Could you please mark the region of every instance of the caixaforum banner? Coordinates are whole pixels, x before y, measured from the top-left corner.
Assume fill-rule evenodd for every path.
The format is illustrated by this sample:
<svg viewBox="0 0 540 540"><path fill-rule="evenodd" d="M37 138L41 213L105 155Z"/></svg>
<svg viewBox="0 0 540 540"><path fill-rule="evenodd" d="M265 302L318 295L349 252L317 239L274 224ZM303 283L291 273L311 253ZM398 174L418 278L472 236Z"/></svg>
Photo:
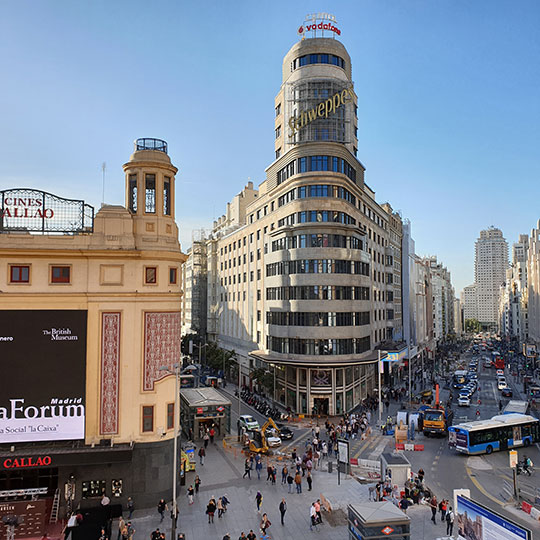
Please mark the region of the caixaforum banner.
<svg viewBox="0 0 540 540"><path fill-rule="evenodd" d="M11 443L40 441L84 439L85 421L86 355L87 312L80 310L0 310L0 372L2 376L0 382L0 443Z"/></svg>

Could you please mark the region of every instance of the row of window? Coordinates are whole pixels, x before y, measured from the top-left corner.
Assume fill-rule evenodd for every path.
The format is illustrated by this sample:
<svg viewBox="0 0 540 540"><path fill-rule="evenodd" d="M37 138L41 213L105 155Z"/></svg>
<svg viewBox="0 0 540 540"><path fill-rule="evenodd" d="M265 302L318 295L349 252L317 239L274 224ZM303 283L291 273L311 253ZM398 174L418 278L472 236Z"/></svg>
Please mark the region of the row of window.
<svg viewBox="0 0 540 540"><path fill-rule="evenodd" d="M51 265L50 268L50 283L57 284L70 284L72 276L72 269L70 265L60 266ZM9 279L10 283L30 283L30 265L10 265L9 270ZM144 280L145 284L157 284L158 268L153 266L146 266L144 269ZM169 267L169 284L177 284L177 267Z"/></svg>
<svg viewBox="0 0 540 540"><path fill-rule="evenodd" d="M356 220L347 213L338 211L318 210L311 210L309 211L303 211L295 213L278 220L278 227L291 226L297 223L319 222L320 223L324 222L339 223L349 225L356 225Z"/></svg>
<svg viewBox="0 0 540 540"><path fill-rule="evenodd" d="M370 336L359 338L337 339L313 339L283 338L268 336L267 341L267 348L272 351L284 354L315 355L333 355L360 354L369 351L371 347L370 341Z"/></svg>
<svg viewBox="0 0 540 540"><path fill-rule="evenodd" d="M155 174L145 174L145 190L144 195L145 213L156 213L156 178ZM137 174L131 174L129 177L129 209L132 213L136 213L138 208L137 201L138 194L137 181ZM163 192L163 215L171 215L171 177L164 177Z"/></svg>
<svg viewBox="0 0 540 540"><path fill-rule="evenodd" d="M369 311L363 312L285 312L267 311L266 323L272 325L295 326L319 326L324 327L347 326L362 326L370 323L370 315Z"/></svg>
<svg viewBox="0 0 540 540"><path fill-rule="evenodd" d="M277 173L277 181L278 185L282 183L290 177L296 174L304 173L314 171L327 171L344 174L356 184L356 169L348 163L345 159L332 156L327 156L317 155L315 156L308 156L299 158L289 163Z"/></svg>
<svg viewBox="0 0 540 540"><path fill-rule="evenodd" d="M318 63L335 65L344 69L345 65L344 59L336 55L324 53L318 54L314 53L314 54L303 55L293 60L291 65L293 71L297 68L312 64L316 64Z"/></svg>
<svg viewBox="0 0 540 540"><path fill-rule="evenodd" d="M266 264L266 275L270 276L312 273L355 274L369 276L369 264L364 262L335 259L304 259L300 260L284 261Z"/></svg>
<svg viewBox="0 0 540 540"><path fill-rule="evenodd" d="M339 198L347 201L356 206L356 197L349 191L343 187L332 185L311 185L307 186L302 186L291 190L278 198L278 206L280 207L296 199L312 197L328 197Z"/></svg>
<svg viewBox="0 0 540 540"><path fill-rule="evenodd" d="M266 299L269 300L370 300L370 290L368 287L352 286L344 286L316 285L314 286L300 286L268 287L266 290Z"/></svg>
<svg viewBox="0 0 540 540"><path fill-rule="evenodd" d="M142 406L142 431L146 433L154 431L154 406L153 405L149 406ZM167 430L174 429L174 403L168 403L167 406L167 413L166 422Z"/></svg>
<svg viewBox="0 0 540 540"><path fill-rule="evenodd" d="M277 240L272 242L272 252L287 249L291 249L317 247L332 247L363 250L363 243L361 239L354 236L337 235L317 233L318 234L306 234L282 237Z"/></svg>

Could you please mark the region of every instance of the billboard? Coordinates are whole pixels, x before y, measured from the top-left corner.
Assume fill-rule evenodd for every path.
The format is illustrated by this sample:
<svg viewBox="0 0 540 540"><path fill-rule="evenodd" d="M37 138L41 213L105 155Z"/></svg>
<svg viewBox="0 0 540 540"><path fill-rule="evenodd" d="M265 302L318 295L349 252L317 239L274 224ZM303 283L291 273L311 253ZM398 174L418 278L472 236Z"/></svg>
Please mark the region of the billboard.
<svg viewBox="0 0 540 540"><path fill-rule="evenodd" d="M493 540L497 539L506 540L529 540L532 538L530 530L524 528L496 513L484 506L458 494L457 496L457 505L456 520L459 540Z"/></svg>
<svg viewBox="0 0 540 540"><path fill-rule="evenodd" d="M85 421L86 351L87 312L81 310L0 310L0 371L2 375L0 383L0 443L8 443L84 439Z"/></svg>

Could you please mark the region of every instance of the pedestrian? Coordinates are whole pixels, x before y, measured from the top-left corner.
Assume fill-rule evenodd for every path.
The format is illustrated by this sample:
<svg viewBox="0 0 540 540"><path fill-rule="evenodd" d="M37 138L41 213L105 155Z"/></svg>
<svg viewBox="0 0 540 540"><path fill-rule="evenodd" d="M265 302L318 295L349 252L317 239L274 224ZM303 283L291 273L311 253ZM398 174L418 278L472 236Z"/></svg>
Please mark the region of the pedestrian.
<svg viewBox="0 0 540 540"><path fill-rule="evenodd" d="M312 503L312 504L310 508L310 530L314 530L313 529L314 526L316 531L317 530L317 514L315 508L315 503Z"/></svg>
<svg viewBox="0 0 540 540"><path fill-rule="evenodd" d="M272 479L273 469L271 464L268 464L267 467L267 477L266 481L267 481Z"/></svg>
<svg viewBox="0 0 540 540"><path fill-rule="evenodd" d="M256 540L256 536L252 529L251 528L247 536L247 540Z"/></svg>
<svg viewBox="0 0 540 540"><path fill-rule="evenodd" d="M297 494L303 493L302 492L302 478L299 472L297 471L294 479L296 486Z"/></svg>
<svg viewBox="0 0 540 540"><path fill-rule="evenodd" d="M133 497L128 497L127 505L128 513L129 511L128 519L131 519L132 515L134 511L134 502L132 498Z"/></svg>
<svg viewBox="0 0 540 540"><path fill-rule="evenodd" d="M230 533L226 533L223 537L222 540L231 540L231 538L229 534Z"/></svg>
<svg viewBox="0 0 540 540"><path fill-rule="evenodd" d="M285 464L282 469L281 478L281 484L283 485L287 483L287 479L288 471L287 465Z"/></svg>
<svg viewBox="0 0 540 540"><path fill-rule="evenodd" d="M159 528L155 529L157 530L152 531L151 536L150 534L151 540L159 540L160 536L161 538L161 533Z"/></svg>
<svg viewBox="0 0 540 540"><path fill-rule="evenodd" d="M200 485L201 483L200 477L197 474L194 481L195 493L198 494Z"/></svg>
<svg viewBox="0 0 540 540"><path fill-rule="evenodd" d="M190 506L191 505L192 505L194 501L194 490L193 485L190 485L188 489L187 494Z"/></svg>
<svg viewBox="0 0 540 540"><path fill-rule="evenodd" d="M258 490L255 498L257 509L257 511L260 511L260 508L262 503L263 497L262 495Z"/></svg>
<svg viewBox="0 0 540 540"><path fill-rule="evenodd" d="M214 523L214 516L216 508L216 506L215 499L212 497L207 505L206 512L208 516L208 523Z"/></svg>
<svg viewBox="0 0 540 540"><path fill-rule="evenodd" d="M104 528L102 528L101 531L99 538L99 540L108 540L108 538ZM45 539L48 538L46 533L44 536ZM43 538L41 539L43 540Z"/></svg>
<svg viewBox="0 0 540 540"><path fill-rule="evenodd" d="M222 497L219 497L217 501L218 518L221 518L224 512Z"/></svg>
<svg viewBox="0 0 540 540"><path fill-rule="evenodd" d="M164 499L160 499L157 506L157 510L161 517L160 522L162 522L164 518L164 512L168 510L167 504L165 503Z"/></svg>
<svg viewBox="0 0 540 540"><path fill-rule="evenodd" d="M205 450L208 446L209 441L210 437L209 435L209 431L207 430L204 435L203 437L204 445Z"/></svg>
<svg viewBox="0 0 540 540"><path fill-rule="evenodd" d="M306 480L307 480L308 487L308 491L311 491L312 489L312 476L310 471L308 471Z"/></svg>
<svg viewBox="0 0 540 540"><path fill-rule="evenodd" d="M445 522L445 518L448 506L448 501L445 499L444 498L442 502L441 515L441 523L443 523Z"/></svg>
<svg viewBox="0 0 540 540"><path fill-rule="evenodd" d="M432 520L435 525L436 523L436 519L437 507L437 503L438 505L437 499L435 495L433 495L433 497L431 499L430 504L432 515L431 522Z"/></svg>
<svg viewBox="0 0 540 540"><path fill-rule="evenodd" d="M292 488L294 480L294 479L290 471L289 472L287 476L288 492L288 493L292 493Z"/></svg>
<svg viewBox="0 0 540 540"><path fill-rule="evenodd" d="M239 536L238 540L247 540L247 538L244 532L242 531L240 536Z"/></svg>
<svg viewBox="0 0 540 540"><path fill-rule="evenodd" d="M134 535L136 531L133 526L130 520L127 524L126 526L127 536L128 540L132 540Z"/></svg>
<svg viewBox="0 0 540 540"><path fill-rule="evenodd" d="M418 477L421 485L423 482L423 481L425 474L424 470L421 467L418 472Z"/></svg>
<svg viewBox="0 0 540 540"><path fill-rule="evenodd" d="M204 460L206 453L205 448L203 447L201 447L198 452L198 453L200 460L200 465L203 466L204 466Z"/></svg>
<svg viewBox="0 0 540 540"><path fill-rule="evenodd" d="M128 530L127 525L122 529L121 534L121 539L124 540L128 540Z"/></svg>
<svg viewBox="0 0 540 540"><path fill-rule="evenodd" d="M210 441L213 445L214 444L215 430L213 426L212 426L209 432Z"/></svg>
<svg viewBox="0 0 540 540"><path fill-rule="evenodd" d="M324 441L322 445L322 457L323 459L327 459L328 455L328 445L326 441Z"/></svg>
<svg viewBox="0 0 540 540"><path fill-rule="evenodd" d="M320 500L321 499L317 499L317 500L314 504L315 510L317 515L317 519L318 523L322 523L321 507Z"/></svg>
<svg viewBox="0 0 540 540"><path fill-rule="evenodd" d="M122 531L126 525L126 523L122 516L121 515L119 520L118 527L118 533L117 540L120 540L122 535Z"/></svg>
<svg viewBox="0 0 540 540"><path fill-rule="evenodd" d="M451 506L450 508L449 506L449 510L446 516L446 522L447 526L446 533L447 536L452 536L453 532L453 525L455 516Z"/></svg>
<svg viewBox="0 0 540 540"><path fill-rule="evenodd" d="M404 495L399 502L399 507L406 515L407 513L407 509L409 505L409 503L408 499Z"/></svg>
<svg viewBox="0 0 540 540"><path fill-rule="evenodd" d="M272 475L271 479L272 481L272 485L275 485L276 483L277 470L275 466L272 466Z"/></svg>
<svg viewBox="0 0 540 540"><path fill-rule="evenodd" d="M262 517L260 528L263 535L266 535L266 531L271 525L271 523L266 513L264 513Z"/></svg>
<svg viewBox="0 0 540 540"><path fill-rule="evenodd" d="M260 480L260 476L262 468L262 463L261 456L257 454L255 461L256 462L255 465L256 473L257 471L258 480Z"/></svg>
<svg viewBox="0 0 540 540"><path fill-rule="evenodd" d="M282 498L282 500L279 506L279 509L281 517L281 524L284 525L284 518L287 508L286 502L284 498Z"/></svg>
<svg viewBox="0 0 540 540"><path fill-rule="evenodd" d="M251 467L250 460L247 458L246 457L245 464L245 471L242 478L246 478L246 474L250 480L251 477L250 476Z"/></svg>

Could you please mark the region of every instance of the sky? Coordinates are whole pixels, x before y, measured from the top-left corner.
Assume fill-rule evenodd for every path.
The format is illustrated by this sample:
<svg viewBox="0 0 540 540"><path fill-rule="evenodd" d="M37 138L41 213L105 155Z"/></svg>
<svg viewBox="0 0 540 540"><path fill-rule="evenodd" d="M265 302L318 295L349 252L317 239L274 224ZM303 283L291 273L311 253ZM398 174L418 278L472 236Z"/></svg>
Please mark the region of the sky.
<svg viewBox="0 0 540 540"><path fill-rule="evenodd" d="M95 0L91 2L0 0L0 189L29 186L69 198L81 198L98 209L102 201L102 162L106 163L105 203L125 204L123 165L129 159L136 137L153 137L167 140L172 161L179 169L176 179L176 214L183 250L189 248L193 229L211 228L213 219L223 214L227 203L251 180L257 185L265 179L264 169L274 160L274 97L280 91L282 58L298 39L297 30L309 12L331 12L337 19L341 39L352 59L353 79L358 97L358 158L366 167L366 180L380 203L388 202L411 222L417 255L436 255L451 272L456 293L473 281L474 243L480 231L492 225L501 228L510 245L537 225L540 214L540 8L538 0L428 0L282 1L168 1L156 2Z"/></svg>

